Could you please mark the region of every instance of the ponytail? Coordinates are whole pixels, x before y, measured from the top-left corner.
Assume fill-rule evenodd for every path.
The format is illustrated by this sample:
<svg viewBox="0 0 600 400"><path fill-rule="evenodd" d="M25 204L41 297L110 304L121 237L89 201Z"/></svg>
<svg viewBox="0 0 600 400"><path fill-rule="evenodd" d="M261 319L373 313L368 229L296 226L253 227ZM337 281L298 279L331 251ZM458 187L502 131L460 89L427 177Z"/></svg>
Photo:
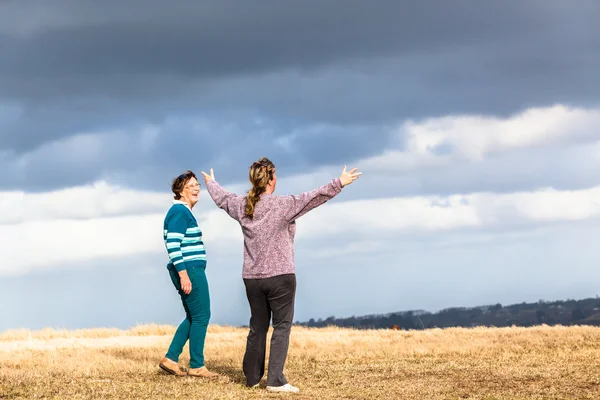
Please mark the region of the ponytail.
<svg viewBox="0 0 600 400"><path fill-rule="evenodd" d="M250 218L253 218L255 207L261 196L266 190L269 183L273 178L275 170L274 164L269 160L263 157L258 161L252 164L249 170L249 179L253 187L248 192L245 210L245 215Z"/></svg>
<svg viewBox="0 0 600 400"><path fill-rule="evenodd" d="M256 204L260 199L260 195L265 192L266 188L257 186L250 189L248 193L245 211L246 216L252 218L254 213L254 209Z"/></svg>

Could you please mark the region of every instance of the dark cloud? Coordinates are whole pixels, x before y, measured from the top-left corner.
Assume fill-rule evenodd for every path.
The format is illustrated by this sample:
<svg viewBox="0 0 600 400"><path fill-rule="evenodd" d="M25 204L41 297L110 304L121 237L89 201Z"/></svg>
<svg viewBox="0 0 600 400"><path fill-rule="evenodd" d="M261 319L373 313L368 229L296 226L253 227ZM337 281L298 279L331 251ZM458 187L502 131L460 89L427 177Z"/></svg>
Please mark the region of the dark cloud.
<svg viewBox="0 0 600 400"><path fill-rule="evenodd" d="M33 191L43 191L85 184L102 179L120 185L141 189L168 191L171 179L186 169L192 169L198 174L213 167L221 183L247 183L247 168L256 159L266 155L276 164L279 177L285 179L293 175L308 173L327 167L327 171L311 181L303 181L301 187L290 181L285 187L286 193L310 189L337 175L344 164L360 167L366 174L348 199L399 196L444 195L485 191L502 192L529 191L550 186L561 191L597 186L600 167L598 160L598 133L592 129L573 126L572 137L536 147L517 148L491 153L482 160L475 161L461 158L461 149L447 143L431 149L439 157L454 155L459 158L440 166L431 166L426 163L400 168L401 162L393 159L375 164L359 162L371 156L378 156L385 150L402 151L404 144L397 130L386 126L328 125L304 126L268 120L242 120L230 123L191 118L174 120L152 127L139 126L125 134L118 131L111 133L82 135L44 145L24 155L8 152L0 153L0 168L7 173L0 175L0 187Z"/></svg>
<svg viewBox="0 0 600 400"><path fill-rule="evenodd" d="M247 119L229 123L193 118L168 121L155 127L136 127L127 132L92 133L79 135L43 145L23 155L13 153L0 156L0 168L11 172L0 176L0 187L41 191L84 184L102 179L132 187L155 190L168 190L171 179L186 169L192 169L200 176L200 171L214 168L222 182L246 182L249 164L266 155L276 164L279 174L285 176L307 172L326 164L338 167L368 155L375 155L389 140L387 132L382 127L330 126L313 127L296 125L292 128L289 124L276 121L257 121Z"/></svg>
<svg viewBox="0 0 600 400"><path fill-rule="evenodd" d="M352 0L341 5L333 1L312 1L288 4L274 1L259 4L218 2L199 3L193 2L178 3L178 7L159 2L110 3L82 5L61 15L57 24L50 15L47 25L42 21L27 35L18 35L18 21L6 21L13 16L5 11L3 50L14 57L5 58L3 70L12 72L13 76L28 77L60 78L70 74L88 77L98 76L171 75L186 77L205 77L273 70L288 67L311 67L347 59L428 50L459 42L479 42L504 36L515 37L535 33L537 26L548 30L550 23L537 8L522 6L517 9L508 4L461 7L438 1L438 7L424 4L383 0L374 5ZM136 5L145 8L140 14L127 18L120 15ZM18 15L26 21L29 16L26 11Z"/></svg>
<svg viewBox="0 0 600 400"><path fill-rule="evenodd" d="M491 3L453 2L423 3L388 1L367 4L363 1L280 3L179 2L177 8L164 2L89 2L35 3L7 2L0 4L0 147L14 156L13 162L26 153L38 155L25 164L11 163L4 182L22 179L50 187L88 181L100 176L130 174L163 178L160 172L201 164L225 169L239 167L264 154L284 160L280 165L289 172L368 156L383 150L387 142L385 127L402 119L460 113L508 114L529 106L556 103L588 105L597 103L600 81L595 78L600 65L599 4L590 0L567 5L563 2ZM118 150L106 150L102 159L92 157L86 166L47 157L46 143L67 138L77 133L119 131L132 137L121 138ZM158 140L161 150L139 152L132 132L149 125L167 127ZM211 121L210 128L192 134L171 121L193 118ZM299 133L291 152L277 141L294 132ZM253 124L255 119L265 119L271 124L266 128ZM331 126L315 136L315 126ZM228 123L238 126L227 131Z"/></svg>

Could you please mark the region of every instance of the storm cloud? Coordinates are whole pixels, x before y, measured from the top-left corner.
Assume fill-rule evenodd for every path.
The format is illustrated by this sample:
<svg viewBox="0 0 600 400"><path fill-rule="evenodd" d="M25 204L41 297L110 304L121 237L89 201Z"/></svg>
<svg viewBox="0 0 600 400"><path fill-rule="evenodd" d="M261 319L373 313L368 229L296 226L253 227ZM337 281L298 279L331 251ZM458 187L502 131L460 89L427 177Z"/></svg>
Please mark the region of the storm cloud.
<svg viewBox="0 0 600 400"><path fill-rule="evenodd" d="M561 104L595 106L600 90L600 81L594 78L600 64L599 4L589 0L575 5L554 1L476 3L463 1L425 3L382 1L376 3L319 1L286 4L272 1L253 4L226 2L180 2L176 7L162 2L61 2L50 4L42 2L3 2L0 6L0 148L11 166L26 153L40 152L48 143L91 132L109 145L135 141L139 131L151 127L170 133L158 138L164 145L160 158L167 164L203 163L242 169L255 157L267 154L274 158L286 153L276 139L293 133L299 136L293 161L285 157L280 167L295 172L330 162L350 162L381 151L388 144L386 128L405 119L466 113L507 116L533 105ZM99 178L97 167L71 166L38 180L40 168L33 163L29 169L8 169L13 178L0 182L5 187L14 188L14 180L32 182L32 186L55 187L61 182L86 183ZM122 175L134 165L145 173L155 173L146 152L135 146L128 148L128 156L105 160L105 174ZM192 129L179 121L198 120L210 129ZM241 160L238 147L255 150ZM343 141L332 139L347 131L351 138ZM114 132L131 138L114 140ZM53 162L52 158L39 159L40 164ZM229 163L221 161L231 154ZM226 179L235 177L226 171Z"/></svg>

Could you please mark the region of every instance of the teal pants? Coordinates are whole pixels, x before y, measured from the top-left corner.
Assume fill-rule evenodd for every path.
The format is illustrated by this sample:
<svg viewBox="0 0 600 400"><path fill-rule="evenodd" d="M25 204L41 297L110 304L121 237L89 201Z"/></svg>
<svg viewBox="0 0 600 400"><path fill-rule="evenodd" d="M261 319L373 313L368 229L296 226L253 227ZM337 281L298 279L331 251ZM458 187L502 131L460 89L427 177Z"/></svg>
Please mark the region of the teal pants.
<svg viewBox="0 0 600 400"><path fill-rule="evenodd" d="M184 347L189 338L190 362L190 368L200 368L204 366L204 346L207 329L210 317L210 300L208 283L204 267L193 267L187 269L188 275L192 284L192 290L188 296L182 291L178 272L170 265L168 269L173 283L180 295L186 315L186 317L179 326L174 336L167 353L166 357L173 361L178 362Z"/></svg>

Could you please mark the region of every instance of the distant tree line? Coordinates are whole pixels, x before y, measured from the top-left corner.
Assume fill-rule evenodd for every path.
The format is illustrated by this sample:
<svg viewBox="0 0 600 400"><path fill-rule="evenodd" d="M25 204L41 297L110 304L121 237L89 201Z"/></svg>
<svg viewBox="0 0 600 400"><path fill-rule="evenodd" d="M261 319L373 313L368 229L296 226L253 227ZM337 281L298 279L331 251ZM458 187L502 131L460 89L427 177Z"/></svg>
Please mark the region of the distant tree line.
<svg viewBox="0 0 600 400"><path fill-rule="evenodd" d="M311 327L322 327L331 326L348 327L360 329L388 329L417 330L434 328L486 326L493 327L520 326L524 327L544 324L549 325L589 325L600 326L600 298L594 298L547 302L543 300L533 303L523 303L506 306L500 304L480 306L470 308L462 307L449 308L433 313L421 310L404 311L385 314L358 316L354 316L347 318L336 318L332 316L325 319L311 319L306 322L296 322L296 325Z"/></svg>

